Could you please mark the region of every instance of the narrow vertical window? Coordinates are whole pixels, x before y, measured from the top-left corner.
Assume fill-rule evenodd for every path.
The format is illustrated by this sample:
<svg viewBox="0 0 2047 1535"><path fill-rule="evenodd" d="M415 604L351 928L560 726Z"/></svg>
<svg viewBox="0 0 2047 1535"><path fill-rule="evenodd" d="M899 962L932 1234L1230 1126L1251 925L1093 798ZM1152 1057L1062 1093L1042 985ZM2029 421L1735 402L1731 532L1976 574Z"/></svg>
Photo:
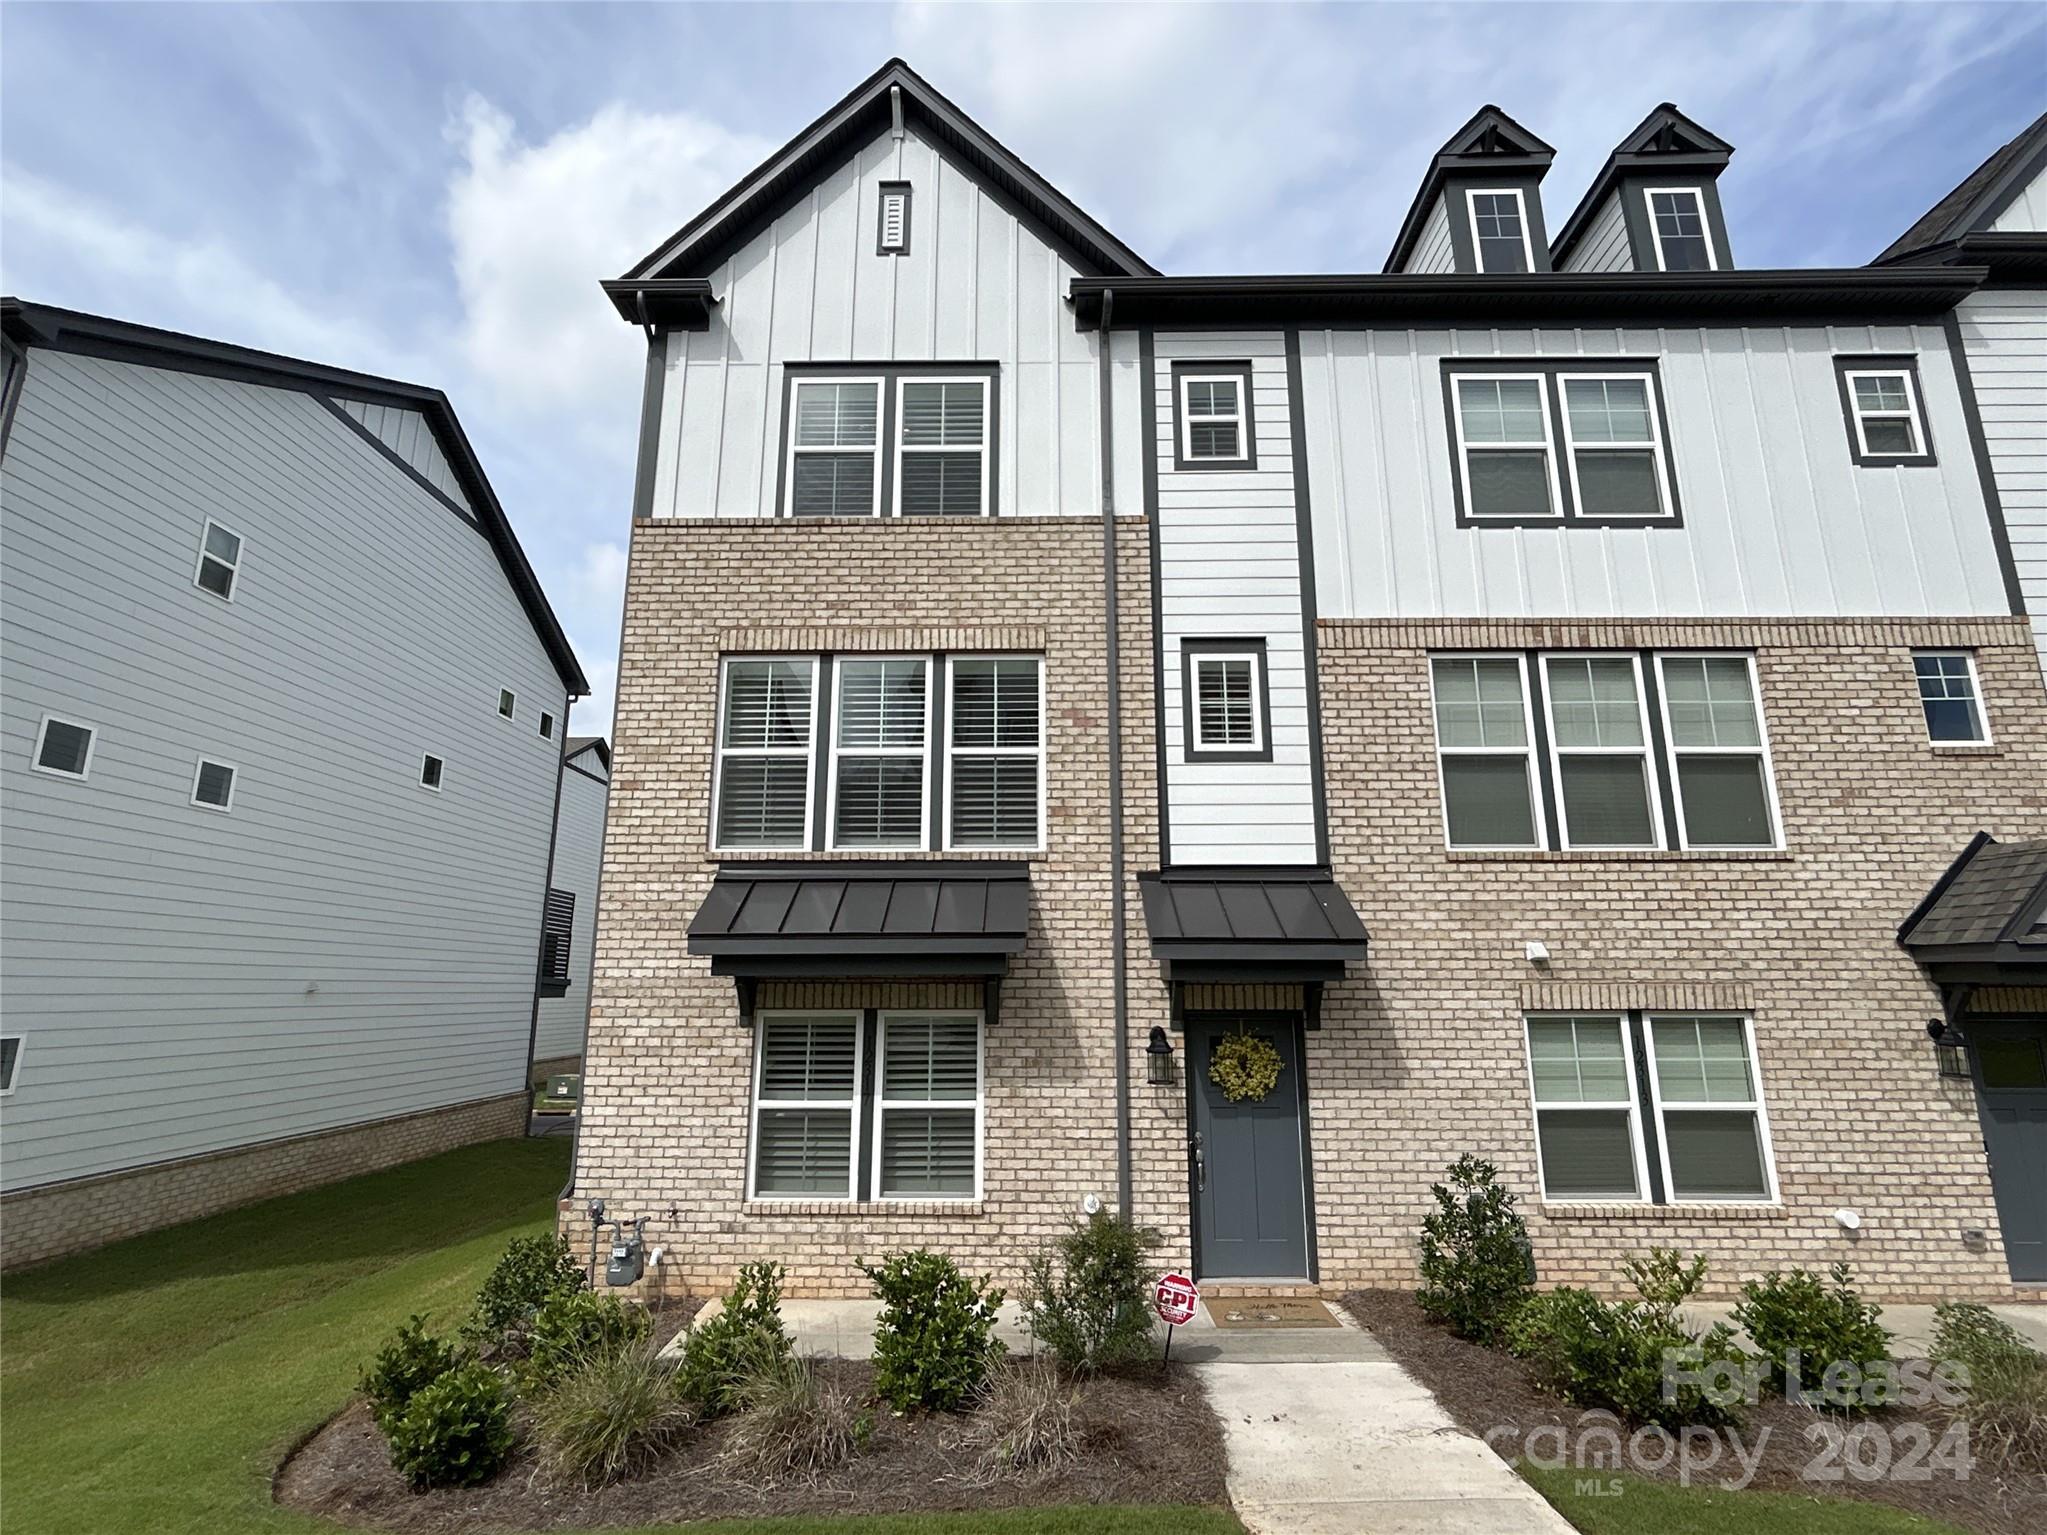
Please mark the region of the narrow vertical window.
<svg viewBox="0 0 2047 1535"><path fill-rule="evenodd" d="M1526 678L1521 657L1453 657L1434 658L1431 668L1439 767L1447 843L1454 848L1527 848L1541 846Z"/></svg>
<svg viewBox="0 0 2047 1535"><path fill-rule="evenodd" d="M1042 687L1042 663L1034 658L955 658L949 662L947 844L951 848L1036 848L1042 843L1041 812L1044 758Z"/></svg>
<svg viewBox="0 0 2047 1535"><path fill-rule="evenodd" d="M1623 1018L1616 1015L1580 1017L1530 1017L1526 1024L1543 1193L1549 1199L1634 1201L1645 1198L1639 1128L1635 1113L1632 1065Z"/></svg>
<svg viewBox="0 0 2047 1535"><path fill-rule="evenodd" d="M1263 746L1258 693L1257 657L1251 654L1195 655L1195 744L1202 750L1256 752Z"/></svg>
<svg viewBox="0 0 2047 1535"><path fill-rule="evenodd" d="M879 475L880 381L873 379L797 379L791 384L793 421L789 432L790 460L786 470L790 516L873 516L879 514Z"/></svg>
<svg viewBox="0 0 2047 1535"><path fill-rule="evenodd" d="M840 659L836 664L837 688L833 714L832 848L918 848L925 845L927 799L928 661L921 659Z"/></svg>
<svg viewBox="0 0 2047 1535"><path fill-rule="evenodd" d="M1659 517L1670 513L1660 436L1650 381L1646 376L1562 375L1566 440L1575 508L1580 517Z"/></svg>
<svg viewBox="0 0 2047 1535"><path fill-rule="evenodd" d="M903 379L899 380L896 512L906 516L979 516L987 513L989 467L987 417L988 379Z"/></svg>
<svg viewBox="0 0 2047 1535"><path fill-rule="evenodd" d="M1176 374L1178 425L1178 467L1211 466L1254 467L1252 452L1249 403L1250 371L1247 365L1228 371L1181 371Z"/></svg>
<svg viewBox="0 0 2047 1535"><path fill-rule="evenodd" d="M1767 748L1749 656L1664 656L1658 658L1668 739L1675 782L1680 841L1683 847L1775 847L1777 834Z"/></svg>
<svg viewBox="0 0 2047 1535"><path fill-rule="evenodd" d="M195 806L226 812L231 810L237 779L237 770L233 765L202 758L197 764L191 799L191 803Z"/></svg>
<svg viewBox="0 0 2047 1535"><path fill-rule="evenodd" d="M1937 743L1987 743L1991 737L1982 708L1973 656L1966 652L1939 653L1923 652L1913 656L1920 699L1930 741Z"/></svg>
<svg viewBox="0 0 2047 1535"><path fill-rule="evenodd" d="M910 241L910 220L911 188L908 182L883 182L879 188L877 253L883 255L899 255L908 253Z"/></svg>
<svg viewBox="0 0 2047 1535"><path fill-rule="evenodd" d="M1498 376L1452 375L1459 458L1467 515L1476 519L1499 517L1555 517L1559 510L1549 413L1545 406L1544 380L1538 374Z"/></svg>
<svg viewBox="0 0 2047 1535"><path fill-rule="evenodd" d="M444 775L444 763L441 757L431 754L425 754L422 759L419 782L422 787L437 793L441 791Z"/></svg>
<svg viewBox="0 0 2047 1535"><path fill-rule="evenodd" d="M194 579L195 585L220 598L231 601L238 576L242 541L239 534L210 519L205 524Z"/></svg>
<svg viewBox="0 0 2047 1535"><path fill-rule="evenodd" d="M557 996L565 994L570 981L570 964L576 900L574 892L550 887L544 896L540 965L540 983L544 993Z"/></svg>
<svg viewBox="0 0 2047 1535"><path fill-rule="evenodd" d="M1478 270L1483 273L1519 273L1531 271L1533 266L1521 194L1518 189L1474 190L1468 193Z"/></svg>
<svg viewBox="0 0 2047 1535"><path fill-rule="evenodd" d="M11 1094L15 1087L25 1036L19 1035L0 1036L0 1096Z"/></svg>
<svg viewBox="0 0 2047 1535"><path fill-rule="evenodd" d="M1638 663L1633 656L1553 656L1543 659L1551 729L1551 754L1555 768L1563 844L1568 848L1639 848L1655 846L1658 840L1654 782Z"/></svg>
<svg viewBox="0 0 2047 1535"><path fill-rule="evenodd" d="M817 663L810 659L731 658L725 663L716 787L715 842L720 849L803 848L809 844L814 697Z"/></svg>
<svg viewBox="0 0 2047 1535"><path fill-rule="evenodd" d="M1648 1022L1659 1136L1672 1201L1768 1201L1774 1197L1766 1123L1748 1019L1741 1017L1652 1016Z"/></svg>
<svg viewBox="0 0 2047 1535"><path fill-rule="evenodd" d="M982 1105L980 1016L973 1014L941 1015L882 1013L880 1020L880 1064L875 1153L878 1198L970 1200L978 1195Z"/></svg>
<svg viewBox="0 0 2047 1535"><path fill-rule="evenodd" d="M547 712L542 712L539 717L539 733L542 738L552 739L554 723L553 716Z"/></svg>
<svg viewBox="0 0 2047 1535"><path fill-rule="evenodd" d="M1701 193L1696 188L1648 189L1646 198L1659 270L1667 272L1716 270L1717 266L1704 215Z"/></svg>
<svg viewBox="0 0 2047 1535"><path fill-rule="evenodd" d="M500 716L509 720L515 718L516 706L516 698L514 693L510 690L501 689L498 699L497 709Z"/></svg>
<svg viewBox="0 0 2047 1535"><path fill-rule="evenodd" d="M1935 463L1927 431L1923 407L1911 360L1835 357L1850 436L1851 459L1858 465L1924 467Z"/></svg>
<svg viewBox="0 0 2047 1535"><path fill-rule="evenodd" d="M40 724L33 760L34 770L58 776L80 779L87 779L96 738L96 731L93 727L45 715Z"/></svg>
<svg viewBox="0 0 2047 1535"><path fill-rule="evenodd" d="M861 1062L859 1014L762 1014L757 1025L751 1197L852 1199L854 1192L856 1130Z"/></svg>

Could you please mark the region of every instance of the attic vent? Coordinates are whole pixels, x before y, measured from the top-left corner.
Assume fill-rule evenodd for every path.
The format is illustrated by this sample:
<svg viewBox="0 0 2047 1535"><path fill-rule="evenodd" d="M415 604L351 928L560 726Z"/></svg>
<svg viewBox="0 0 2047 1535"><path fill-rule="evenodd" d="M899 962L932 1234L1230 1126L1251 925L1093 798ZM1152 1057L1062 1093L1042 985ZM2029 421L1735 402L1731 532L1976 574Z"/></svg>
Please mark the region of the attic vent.
<svg viewBox="0 0 2047 1535"><path fill-rule="evenodd" d="M911 187L906 181L880 184L878 254L887 255L908 254L909 243Z"/></svg>

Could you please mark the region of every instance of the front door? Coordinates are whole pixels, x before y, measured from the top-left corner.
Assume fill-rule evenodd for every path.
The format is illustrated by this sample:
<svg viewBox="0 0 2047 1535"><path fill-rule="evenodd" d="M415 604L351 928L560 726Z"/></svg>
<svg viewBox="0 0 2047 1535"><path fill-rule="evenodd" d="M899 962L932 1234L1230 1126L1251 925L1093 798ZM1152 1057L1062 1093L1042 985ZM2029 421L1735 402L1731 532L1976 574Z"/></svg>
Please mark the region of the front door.
<svg viewBox="0 0 2047 1535"><path fill-rule="evenodd" d="M1303 1090L1297 1018L1210 1018L1187 1021L1186 1030L1191 1106L1190 1155L1197 1277L1299 1279L1308 1275L1307 1207L1303 1149ZM1209 1068L1217 1042L1240 1029L1266 1041L1275 1049L1282 1065L1276 1083L1261 1099L1232 1101L1210 1077Z"/></svg>
<svg viewBox="0 0 2047 1535"><path fill-rule="evenodd" d="M2018 1283L2047 1283L2047 1018L1965 1019L1964 1031L1971 1042L1985 1145L2011 1276Z"/></svg>

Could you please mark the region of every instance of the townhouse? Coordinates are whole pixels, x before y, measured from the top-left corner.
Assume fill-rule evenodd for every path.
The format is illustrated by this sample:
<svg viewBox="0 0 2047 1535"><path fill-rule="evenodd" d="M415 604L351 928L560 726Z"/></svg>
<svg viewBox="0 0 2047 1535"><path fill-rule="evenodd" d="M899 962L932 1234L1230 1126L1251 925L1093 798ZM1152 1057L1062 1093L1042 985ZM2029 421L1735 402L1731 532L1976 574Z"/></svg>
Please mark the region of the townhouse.
<svg viewBox="0 0 2047 1535"><path fill-rule="evenodd" d="M1128 1212L1212 1288L1407 1284L1430 1183L1465 1150L1493 1159L1521 1195L1544 1278L1611 1285L1621 1259L1657 1243L1706 1253L1722 1288L1765 1266L1846 1259L1882 1295L2003 1295L2041 1272L2024 1126L1991 1171L1978 1112L1988 1008L2017 1053L2042 1048L2039 905L2047 896L2047 700L1954 314L1987 280L1979 264L1753 272L1738 265L1717 188L1732 148L1668 104L1651 111L1549 235L1546 144L1498 108L1483 108L1434 157L1380 273L1322 276L1164 277L897 60L887 65L605 291L649 344L583 1113L564 1227L581 1229L587 1200L649 1219L656 1286L714 1288L754 1257L786 1262L793 1293L860 1293L857 1256L923 1243L1006 1277L1080 1210ZM1945 966L1995 967L1959 995Z"/></svg>

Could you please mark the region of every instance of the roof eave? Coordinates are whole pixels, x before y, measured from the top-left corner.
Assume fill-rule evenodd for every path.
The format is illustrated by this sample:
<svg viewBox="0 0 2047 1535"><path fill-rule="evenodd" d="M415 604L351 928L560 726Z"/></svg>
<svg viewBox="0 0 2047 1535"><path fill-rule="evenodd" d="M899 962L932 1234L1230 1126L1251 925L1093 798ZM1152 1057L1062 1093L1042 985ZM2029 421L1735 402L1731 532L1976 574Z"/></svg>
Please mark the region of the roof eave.
<svg viewBox="0 0 2047 1535"><path fill-rule="evenodd" d="M709 280L700 278L602 279L600 286L624 321L645 327L697 331L708 329L711 311L718 303Z"/></svg>
<svg viewBox="0 0 2047 1535"><path fill-rule="evenodd" d="M1580 240L1606 197L1617 190L1622 180L1629 176L1649 176L1664 173L1703 173L1716 178L1731 160L1731 151L1692 152L1665 154L1646 154L1617 151L1610 156L1550 243L1551 266L1556 269Z"/></svg>

